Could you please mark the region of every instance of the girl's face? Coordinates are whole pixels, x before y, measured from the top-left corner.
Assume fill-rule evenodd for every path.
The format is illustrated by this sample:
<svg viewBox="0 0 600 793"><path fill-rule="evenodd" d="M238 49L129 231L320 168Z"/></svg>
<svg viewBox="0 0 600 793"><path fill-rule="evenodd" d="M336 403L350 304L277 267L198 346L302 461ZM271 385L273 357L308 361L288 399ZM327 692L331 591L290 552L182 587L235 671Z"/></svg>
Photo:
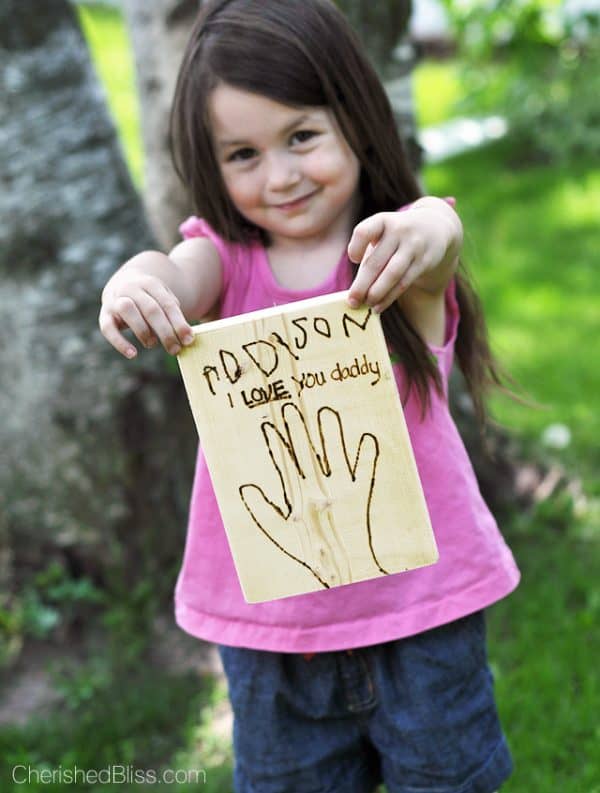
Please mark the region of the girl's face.
<svg viewBox="0 0 600 793"><path fill-rule="evenodd" d="M295 108L279 103L261 95L247 92L222 83L213 92L209 104L213 135L219 164L229 196L240 213L248 220L268 232L273 244L296 242L318 243L338 234L350 235L358 205L360 164L340 131L332 113L326 107L311 107Z"/></svg>

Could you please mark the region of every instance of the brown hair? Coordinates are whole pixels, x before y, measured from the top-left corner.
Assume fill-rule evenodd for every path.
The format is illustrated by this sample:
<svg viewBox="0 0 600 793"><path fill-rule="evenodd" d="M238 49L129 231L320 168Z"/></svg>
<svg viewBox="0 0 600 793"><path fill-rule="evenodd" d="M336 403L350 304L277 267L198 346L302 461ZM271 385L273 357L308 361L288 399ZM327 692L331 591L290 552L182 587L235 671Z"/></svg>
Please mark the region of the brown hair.
<svg viewBox="0 0 600 793"><path fill-rule="evenodd" d="M342 132L361 164L360 187L361 203L356 222L379 211L392 211L421 197L421 191L409 164L385 91L360 42L344 16L330 0L210 0L204 3L192 30L179 73L170 120L171 148L176 171L189 190L194 208L217 232L230 241L247 242L258 237L268 246L268 235L243 217L230 200L221 175L212 140L208 109L209 96L220 81L290 106L328 106L334 114ZM479 418L484 419L483 394L487 386L501 381L490 351L481 307L464 272L456 274L457 297L461 312L456 352ZM441 377L424 341L395 303L382 313L382 324L389 343L402 358L409 388L415 387L424 410L428 408L430 382L441 392Z"/></svg>

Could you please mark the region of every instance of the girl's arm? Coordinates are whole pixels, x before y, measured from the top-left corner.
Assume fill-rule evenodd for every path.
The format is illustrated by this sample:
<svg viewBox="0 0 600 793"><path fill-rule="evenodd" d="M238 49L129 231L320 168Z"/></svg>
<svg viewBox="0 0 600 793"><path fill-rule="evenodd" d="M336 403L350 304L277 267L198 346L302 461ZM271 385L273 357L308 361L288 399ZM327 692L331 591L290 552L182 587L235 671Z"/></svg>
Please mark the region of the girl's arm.
<svg viewBox="0 0 600 793"><path fill-rule="evenodd" d="M348 295L350 305L355 306L366 303L379 313L398 300L404 313L428 343L442 343L444 330L444 295L446 287L456 270L463 236L460 219L447 201L433 197L425 197L416 201L406 211L378 213L364 220L355 227L348 249L350 259L361 264Z"/></svg>
<svg viewBox="0 0 600 793"><path fill-rule="evenodd" d="M194 341L189 321L200 319L207 314L219 299L222 286L221 261L215 246L207 238L192 238L177 245L168 255L155 251L144 251L123 264L107 283L102 293L102 305L99 317L99 324L102 334L120 353L129 358L134 358L138 351L121 332L128 327L146 348L154 347L159 340L170 354L177 354L183 345Z"/></svg>

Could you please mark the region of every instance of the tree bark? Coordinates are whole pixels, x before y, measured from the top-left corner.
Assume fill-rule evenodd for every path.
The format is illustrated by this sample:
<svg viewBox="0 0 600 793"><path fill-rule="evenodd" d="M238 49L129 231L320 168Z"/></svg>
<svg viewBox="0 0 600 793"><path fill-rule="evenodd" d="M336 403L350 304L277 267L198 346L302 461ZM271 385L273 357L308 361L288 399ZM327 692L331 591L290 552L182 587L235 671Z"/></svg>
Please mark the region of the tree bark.
<svg viewBox="0 0 600 793"><path fill-rule="evenodd" d="M365 0L338 0L338 4L361 39L388 92L400 134L413 170L418 174L423 164L423 150L418 141L417 128L412 91L412 73L417 60L416 50L409 37L408 27L412 11L412 0L385 0L375 3Z"/></svg>
<svg viewBox="0 0 600 793"><path fill-rule="evenodd" d="M146 0L124 0L124 9L133 49L141 119L142 137L145 154L144 185L144 200L150 225L161 247L167 251L178 239L178 225L191 213L191 206L182 185L174 172L168 148L168 120L177 74L191 25L201 4L200 0L161 0L151 3Z"/></svg>
<svg viewBox="0 0 600 793"><path fill-rule="evenodd" d="M166 372L165 357L151 353L132 365L120 357L99 334L97 320L101 290L112 271L135 252L155 244L129 175L73 10L67 0L5 0L0 7L0 189L0 354L2 369L0 444L3 460L0 469L0 492L5 493L0 517L1 579L6 588L14 584L14 568L38 569L58 554L74 575L83 572L126 589L140 577L153 575L159 589L172 584L173 565L180 554L196 436L178 377Z"/></svg>
<svg viewBox="0 0 600 793"><path fill-rule="evenodd" d="M406 35L412 10L412 0L380 0L376 3L365 0L338 0L338 4L363 41L375 65L383 79L392 79L398 76L398 73L403 71L401 61L394 58L394 52Z"/></svg>

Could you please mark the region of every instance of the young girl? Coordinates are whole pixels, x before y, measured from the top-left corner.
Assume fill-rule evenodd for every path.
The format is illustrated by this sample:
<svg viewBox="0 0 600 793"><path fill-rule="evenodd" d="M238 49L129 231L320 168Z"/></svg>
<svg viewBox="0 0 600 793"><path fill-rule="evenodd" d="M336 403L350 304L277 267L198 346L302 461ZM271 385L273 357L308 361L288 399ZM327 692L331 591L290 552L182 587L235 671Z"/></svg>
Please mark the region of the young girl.
<svg viewBox="0 0 600 793"><path fill-rule="evenodd" d="M481 497L470 462L448 410L447 390L454 349L480 416L485 387L498 381L478 303L457 265L463 227L448 201L422 196L407 165L388 100L355 35L330 0L215 0L204 4L183 58L172 115L175 161L199 212L180 226L184 239L168 255L148 250L126 262L105 286L99 324L107 340L127 358L137 352L121 332L128 327L146 348L161 343L173 355L192 340L190 323L215 312L223 317L349 288L349 304L367 304L380 313L440 554L439 562L429 567L272 602L249 605L243 599L202 452L198 456L185 553L175 595L177 623L190 634L219 643L234 712L235 789L244 793L360 792L373 790L381 781L392 792L493 793L511 772L511 760L497 717L486 653L482 609L513 591L519 578L515 563Z"/></svg>

